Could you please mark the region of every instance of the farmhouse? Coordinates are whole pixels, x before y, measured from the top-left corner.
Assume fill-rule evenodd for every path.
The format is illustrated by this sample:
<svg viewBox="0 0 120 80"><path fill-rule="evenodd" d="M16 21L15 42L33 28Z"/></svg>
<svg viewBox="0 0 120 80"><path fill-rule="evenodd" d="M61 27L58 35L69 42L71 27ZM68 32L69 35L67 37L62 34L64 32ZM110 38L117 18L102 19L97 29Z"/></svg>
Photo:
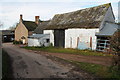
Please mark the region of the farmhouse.
<svg viewBox="0 0 120 80"><path fill-rule="evenodd" d="M24 43L28 43L28 36L33 34L34 28L35 30L38 25L40 21L39 18L39 16L35 16L35 22L33 21L27 21L23 20L22 16L23 17L24 16L20 15L20 19L18 25L16 26L15 33L15 40L18 41L23 41L24 39Z"/></svg>
<svg viewBox="0 0 120 80"><path fill-rule="evenodd" d="M115 22L115 18L113 13L112 8L110 3L106 4L105 4L94 7L84 9L67 13L61 14L56 14L53 18L48 24L46 29L44 30L44 34L50 34L50 41L55 47L70 48L86 49L90 49L95 50L97 46L96 47L97 41L97 37L95 35L101 31L105 26L106 22L110 22L113 23Z"/></svg>

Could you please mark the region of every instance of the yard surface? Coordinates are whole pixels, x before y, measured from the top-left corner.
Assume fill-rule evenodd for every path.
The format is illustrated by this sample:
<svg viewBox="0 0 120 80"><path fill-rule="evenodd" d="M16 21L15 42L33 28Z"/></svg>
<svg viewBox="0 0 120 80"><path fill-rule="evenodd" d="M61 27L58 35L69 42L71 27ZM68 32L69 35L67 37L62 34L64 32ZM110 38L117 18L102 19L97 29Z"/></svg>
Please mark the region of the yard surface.
<svg viewBox="0 0 120 80"><path fill-rule="evenodd" d="M14 78L84 78L93 77L85 72L83 72L79 71L81 72L75 71L72 69L75 68L70 66L72 65L67 66L66 64L66 66L55 61L53 61L45 56L38 54L33 53L35 52L31 52L27 50L20 48L17 46L11 44L13 43L7 43L3 44L3 47L6 52L7 52L10 57L12 61L13 74Z"/></svg>
<svg viewBox="0 0 120 80"><path fill-rule="evenodd" d="M102 55L104 54L98 55L95 54L97 53L93 53L91 56L90 53L88 53L92 51L88 51L87 55L85 55L77 54L80 52L74 54L73 52L71 53L67 53L72 51L68 49L65 53L61 53L64 52L64 49L62 49L62 52L58 53L57 50L60 51L58 47L56 51L54 53L53 49L55 48L49 49L51 48L33 48L27 47L21 48L19 48L24 46L19 45L14 45L11 43L7 43L3 44L3 46L4 49L8 54L12 60L13 76L16 78L68 78L73 78L79 80L78 78L90 80L96 78L108 78L112 80L114 78L120 78L115 70L116 67L111 67L112 63L112 57L108 55ZM25 50L28 49L30 50ZM87 52L86 50L85 52ZM83 52L82 54L84 54Z"/></svg>

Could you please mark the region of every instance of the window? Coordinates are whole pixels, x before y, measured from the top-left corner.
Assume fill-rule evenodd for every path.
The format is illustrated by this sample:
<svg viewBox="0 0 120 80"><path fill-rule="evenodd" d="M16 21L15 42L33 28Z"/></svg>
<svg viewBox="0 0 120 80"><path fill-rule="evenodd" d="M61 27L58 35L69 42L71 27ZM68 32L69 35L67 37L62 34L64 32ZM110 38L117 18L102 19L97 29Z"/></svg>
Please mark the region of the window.
<svg viewBox="0 0 120 80"><path fill-rule="evenodd" d="M48 44L50 40L48 39L46 39L46 41Z"/></svg>

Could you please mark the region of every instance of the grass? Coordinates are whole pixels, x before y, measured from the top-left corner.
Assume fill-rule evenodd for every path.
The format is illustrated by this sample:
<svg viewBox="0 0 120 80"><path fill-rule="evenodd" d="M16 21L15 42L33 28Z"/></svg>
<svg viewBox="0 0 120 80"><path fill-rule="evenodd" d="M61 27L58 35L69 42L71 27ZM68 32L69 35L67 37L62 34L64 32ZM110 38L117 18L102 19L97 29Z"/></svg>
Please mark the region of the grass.
<svg viewBox="0 0 120 80"><path fill-rule="evenodd" d="M6 51L2 50L2 78L13 78L11 65L11 61L9 56Z"/></svg>
<svg viewBox="0 0 120 80"><path fill-rule="evenodd" d="M55 53L62 53L75 54L89 56L112 56L112 55L101 53L103 52L99 52L88 50L81 50L68 48L62 48L48 47L31 47L25 46L27 47L23 47L23 48L31 50L35 50L40 51L38 50L43 51Z"/></svg>
<svg viewBox="0 0 120 80"><path fill-rule="evenodd" d="M120 72L117 71L117 66L113 66L109 67L97 64L89 63L83 62L71 61L65 60L79 67L80 69L89 73L100 78L103 78L116 79L114 80L118 79L116 80L120 79L120 75L119 77Z"/></svg>

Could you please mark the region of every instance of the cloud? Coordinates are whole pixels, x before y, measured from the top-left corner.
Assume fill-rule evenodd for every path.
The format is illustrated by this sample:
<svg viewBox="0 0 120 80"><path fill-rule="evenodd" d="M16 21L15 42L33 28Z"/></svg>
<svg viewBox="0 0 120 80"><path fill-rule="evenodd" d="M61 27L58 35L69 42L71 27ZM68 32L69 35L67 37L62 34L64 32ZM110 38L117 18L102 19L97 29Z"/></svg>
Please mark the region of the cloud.
<svg viewBox="0 0 120 80"><path fill-rule="evenodd" d="M104 3L113 2L118 2L120 0L1 0L1 2L97 2L102 3L100 2Z"/></svg>

